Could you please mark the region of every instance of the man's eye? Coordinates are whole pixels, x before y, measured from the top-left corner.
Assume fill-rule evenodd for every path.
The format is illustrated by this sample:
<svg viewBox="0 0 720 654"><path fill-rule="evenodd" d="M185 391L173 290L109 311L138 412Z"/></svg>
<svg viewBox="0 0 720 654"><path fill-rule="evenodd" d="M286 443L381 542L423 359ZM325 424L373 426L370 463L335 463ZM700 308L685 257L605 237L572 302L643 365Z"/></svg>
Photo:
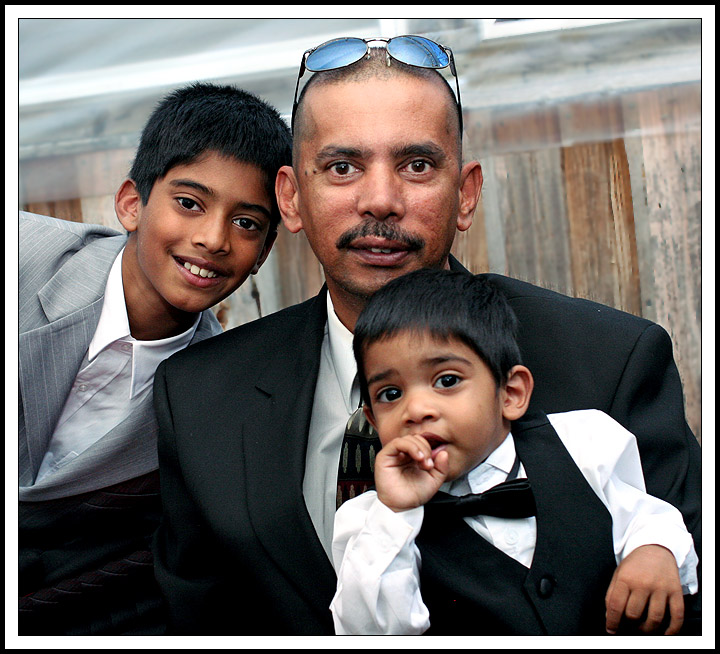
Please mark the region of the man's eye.
<svg viewBox="0 0 720 654"><path fill-rule="evenodd" d="M440 388L450 388L458 384L461 380L459 376L452 374L446 374L438 378L435 383L435 387Z"/></svg>
<svg viewBox="0 0 720 654"><path fill-rule="evenodd" d="M246 217L240 217L233 219L233 223L238 226L246 230L260 230L260 225L256 221L250 218Z"/></svg>
<svg viewBox="0 0 720 654"><path fill-rule="evenodd" d="M336 175L345 176L357 170L353 165L347 162L336 162L329 167Z"/></svg>
<svg viewBox="0 0 720 654"><path fill-rule="evenodd" d="M190 198L184 197L179 197L181 198L176 198L177 202L185 209L191 211L196 211L201 210L197 202Z"/></svg>
<svg viewBox="0 0 720 654"><path fill-rule="evenodd" d="M431 166L429 162L425 160L414 160L407 166L410 172L418 174L428 172Z"/></svg>
<svg viewBox="0 0 720 654"><path fill-rule="evenodd" d="M377 401L382 402L393 402L401 397L402 393L399 389L395 388L387 388L380 391L377 395Z"/></svg>

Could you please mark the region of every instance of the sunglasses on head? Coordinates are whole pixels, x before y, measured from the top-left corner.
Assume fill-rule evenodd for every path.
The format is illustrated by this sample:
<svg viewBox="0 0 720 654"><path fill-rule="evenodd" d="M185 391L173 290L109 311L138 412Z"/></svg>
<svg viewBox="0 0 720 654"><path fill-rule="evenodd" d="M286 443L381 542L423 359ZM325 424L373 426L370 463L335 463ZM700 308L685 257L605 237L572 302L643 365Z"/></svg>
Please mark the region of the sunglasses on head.
<svg viewBox="0 0 720 654"><path fill-rule="evenodd" d="M389 38L378 38L364 39L356 37L349 37L333 39L306 51L303 55L296 85L291 122L293 127L297 108L299 83L305 71L319 72L332 70L348 66L361 60L369 51L369 42L384 41L386 51L389 56L403 63L420 68L439 69L448 67L455 78L457 91L456 99L460 124L460 131L462 135L463 126L459 84L453 54L451 49L424 37L413 35L407 35Z"/></svg>

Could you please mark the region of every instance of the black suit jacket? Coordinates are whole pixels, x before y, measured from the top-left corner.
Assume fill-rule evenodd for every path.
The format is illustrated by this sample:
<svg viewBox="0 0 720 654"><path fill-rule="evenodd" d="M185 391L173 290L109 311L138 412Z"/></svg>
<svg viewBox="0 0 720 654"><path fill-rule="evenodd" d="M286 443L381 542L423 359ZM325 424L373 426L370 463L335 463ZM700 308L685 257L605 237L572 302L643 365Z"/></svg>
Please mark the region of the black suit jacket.
<svg viewBox="0 0 720 654"><path fill-rule="evenodd" d="M302 487L307 439L326 315L325 288L317 297L203 342L161 363L155 378L155 403L160 428L159 453L164 518L154 544L156 575L170 607L175 632L214 634L332 634L333 630L329 605L335 591L335 573L315 533L303 500ZM700 489L700 447L685 423L682 391L667 332L647 321L591 302L573 299L507 277L488 275L508 297L519 318L521 351L537 382L532 404L548 413L593 407L607 412L637 435L650 492L670 501L682 511L699 547Z"/></svg>

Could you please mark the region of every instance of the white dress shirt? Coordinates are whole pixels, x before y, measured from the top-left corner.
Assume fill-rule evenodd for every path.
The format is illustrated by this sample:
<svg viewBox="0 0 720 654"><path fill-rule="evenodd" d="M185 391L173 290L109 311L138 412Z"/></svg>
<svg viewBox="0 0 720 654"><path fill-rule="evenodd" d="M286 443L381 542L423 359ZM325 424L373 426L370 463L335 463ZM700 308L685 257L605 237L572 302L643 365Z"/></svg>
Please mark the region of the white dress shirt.
<svg viewBox="0 0 720 654"><path fill-rule="evenodd" d="M36 481L52 474L78 456L131 414L152 391L154 374L160 362L189 344L200 321L200 314L191 328L179 335L154 341L138 341L131 336L123 288L121 264L124 248L116 258L108 276L101 314L96 330L67 399L40 467Z"/></svg>
<svg viewBox="0 0 720 654"><path fill-rule="evenodd" d="M430 617L420 594L419 575L421 559L415 540L422 524L424 507L396 513L381 503L373 490L343 504L336 514L333 559L338 575L338 589L331 606L337 634L421 634L430 626ZM679 511L667 503L647 494L635 437L610 417L595 409L548 415L551 423L585 478L612 516L614 552L618 563L640 545L659 544L669 549L677 561L684 593L697 593L697 554ZM513 520L478 515L464 520L479 534L495 546L527 567L531 564L536 542L536 517ZM506 479L515 459L515 445L509 433L504 442L480 465L454 482L444 484L441 489L453 495L482 492ZM521 465L519 475L524 478L525 472Z"/></svg>
<svg viewBox="0 0 720 654"><path fill-rule="evenodd" d="M344 432L349 417L358 408L360 401L360 392L355 380L357 368L352 349L353 335L337 318L328 292L327 297L327 310L328 318L321 350L321 357L309 432L303 489L305 503L319 538L330 559L336 505L338 468Z"/></svg>

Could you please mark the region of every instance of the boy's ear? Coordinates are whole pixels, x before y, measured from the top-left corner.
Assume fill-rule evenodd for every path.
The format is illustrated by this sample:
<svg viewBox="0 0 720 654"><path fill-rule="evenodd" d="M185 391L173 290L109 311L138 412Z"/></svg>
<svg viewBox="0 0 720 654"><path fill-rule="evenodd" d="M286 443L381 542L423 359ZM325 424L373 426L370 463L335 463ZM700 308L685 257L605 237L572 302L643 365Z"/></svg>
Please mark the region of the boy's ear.
<svg viewBox="0 0 720 654"><path fill-rule="evenodd" d="M503 392L503 400L502 413L503 417L509 421L513 421L522 417L527 410L534 385L534 381L531 373L528 368L522 365L516 365L510 371L507 382L504 387Z"/></svg>
<svg viewBox="0 0 720 654"><path fill-rule="evenodd" d="M120 222L128 232L133 232L137 229L141 207L142 205L139 193L134 181L130 179L126 179L115 194L115 206L116 214Z"/></svg>
<svg viewBox="0 0 720 654"><path fill-rule="evenodd" d="M292 233L298 233L302 228L302 220L299 209L299 197L297 181L292 166L281 166L276 177L276 184L275 188L277 201L283 222L288 230Z"/></svg>
<svg viewBox="0 0 720 654"><path fill-rule="evenodd" d="M260 268L266 260L278 235L276 228L269 231L268 232L263 248L257 260L250 273L251 274L257 274Z"/></svg>
<svg viewBox="0 0 720 654"><path fill-rule="evenodd" d="M364 414L366 418L373 428L377 431L377 427L372 410L369 404L364 404L363 407Z"/></svg>

